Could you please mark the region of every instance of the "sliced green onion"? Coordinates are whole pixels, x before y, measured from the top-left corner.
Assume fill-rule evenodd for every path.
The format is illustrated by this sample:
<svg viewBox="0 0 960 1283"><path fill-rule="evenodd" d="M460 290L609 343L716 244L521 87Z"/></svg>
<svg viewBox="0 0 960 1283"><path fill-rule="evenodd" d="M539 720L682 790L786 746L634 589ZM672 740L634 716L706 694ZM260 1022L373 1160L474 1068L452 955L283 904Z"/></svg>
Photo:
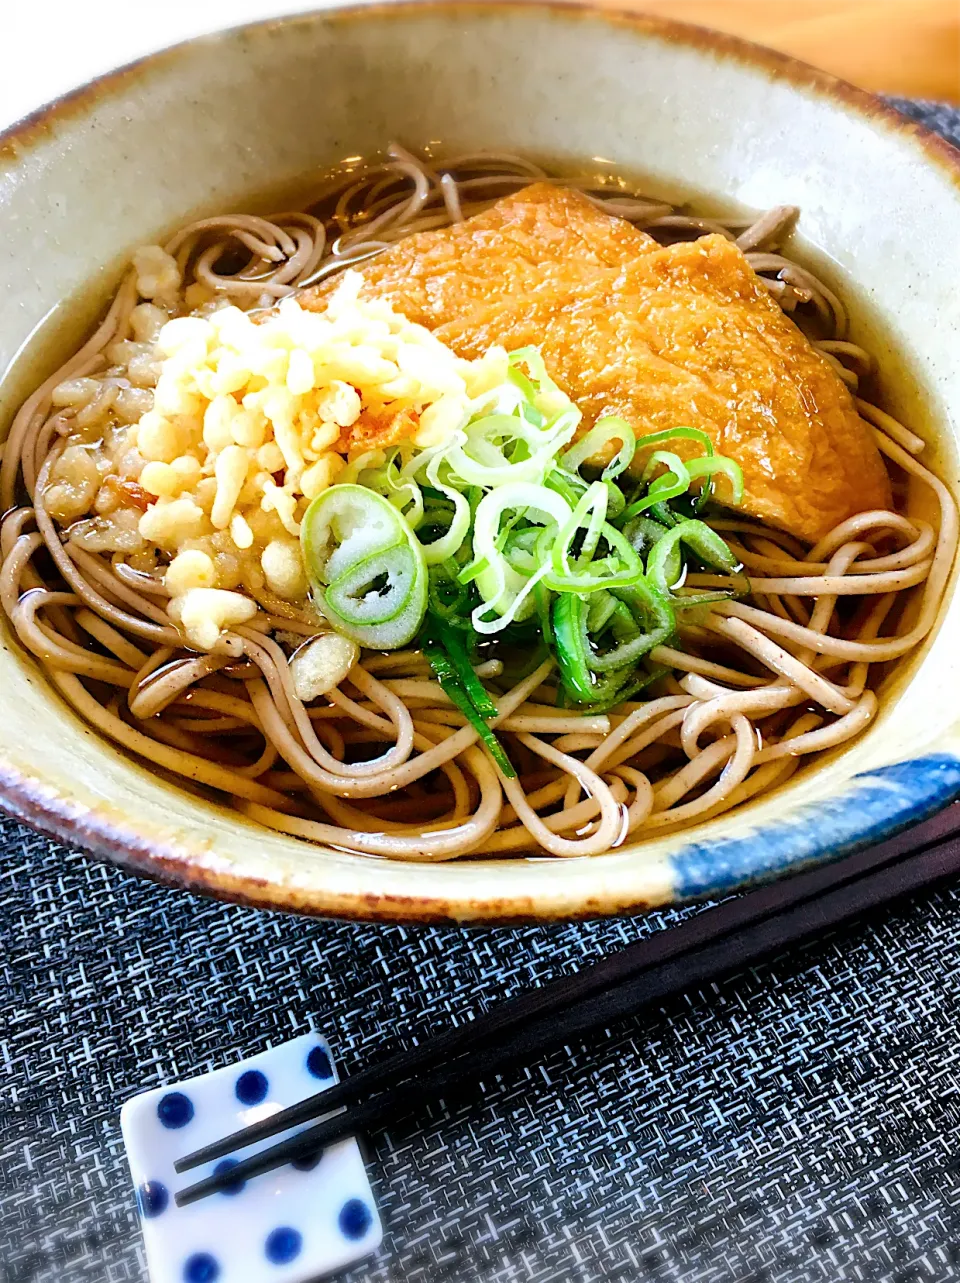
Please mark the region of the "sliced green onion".
<svg viewBox="0 0 960 1283"><path fill-rule="evenodd" d="M583 599L573 594L561 594L554 601L552 611L554 646L564 692L577 703L593 706L599 703L620 703L621 692L632 677L632 671L624 668L598 676L590 665L591 649L584 624L587 607Z"/></svg>
<svg viewBox="0 0 960 1283"><path fill-rule="evenodd" d="M624 515L629 517L646 510L658 503L664 503L670 499L686 493L690 486L690 474L685 463L674 452L658 450L652 453L642 473L641 482L649 482L646 496L628 505ZM659 465L664 465L668 470L651 481L652 473Z"/></svg>
<svg viewBox="0 0 960 1283"><path fill-rule="evenodd" d="M386 453L382 450L377 449L364 452L356 457L344 467L340 474L339 484L357 484L364 472L374 472L383 466L386 460Z"/></svg>
<svg viewBox="0 0 960 1283"><path fill-rule="evenodd" d="M601 590L591 595L588 601L587 628L590 633L600 634L621 605L615 597L609 592Z"/></svg>
<svg viewBox="0 0 960 1283"><path fill-rule="evenodd" d="M621 418L614 416L605 416L597 421L595 426L561 456L559 461L560 467L571 473L577 473L584 462L599 452L612 441L619 440L621 444L617 453L602 471L601 477L603 481L611 480L625 470L632 461L636 450L636 438L632 428Z"/></svg>
<svg viewBox="0 0 960 1283"><path fill-rule="evenodd" d="M704 522L694 519L685 519L680 521L660 539L650 552L647 563L647 576L661 592L667 593L678 584L681 575L680 542L685 543L704 564L731 574L739 568L739 564L725 541Z"/></svg>
<svg viewBox="0 0 960 1283"><path fill-rule="evenodd" d="M442 619L428 612L425 625L425 636L428 643L441 646L446 653L465 691L478 714L485 719L493 718L499 713L497 706L476 675L464 644L457 632Z"/></svg>
<svg viewBox="0 0 960 1283"><path fill-rule="evenodd" d="M469 608L469 592L467 586L459 582L459 568L456 562L452 560L428 567L428 609L441 618L453 620L460 619Z"/></svg>
<svg viewBox="0 0 960 1283"><path fill-rule="evenodd" d="M528 657L551 647L559 663L558 701L592 709L612 707L657 679L637 665L676 631L676 611L730 597L738 588L674 595L685 573L684 550L700 563L731 573L738 568L726 543L703 522L683 515L706 504L717 474L726 477L736 504L743 494L743 476L736 463L715 454L710 437L700 429L681 427L636 438L632 426L608 414L573 445L581 412L549 376L539 350L528 348L510 354L507 380L466 405L461 423L443 442L420 451L410 440L385 450L366 451L347 466L340 481L311 504L302 523L302 542L314 599L335 628L365 645L386 649L406 644L416 635L444 691L475 729L503 772L514 774L508 758L486 721L498 710L470 664L478 636L497 634L502 644ZM633 464L640 449L645 465L629 500L617 480ZM616 451L596 481L585 480L579 469L599 452L610 453ZM704 454L686 462L669 446L680 439L695 442Z"/></svg>
<svg viewBox="0 0 960 1283"><path fill-rule="evenodd" d="M358 485L340 484L328 488L311 503L301 525L301 544L315 602L334 628L362 644L376 649L391 649L407 644L418 632L427 606L427 574L421 546L403 517L382 495Z"/></svg>
<svg viewBox="0 0 960 1283"><path fill-rule="evenodd" d="M457 490L440 479L439 470L441 459L437 456L428 465L426 471L432 486L453 505L453 511L447 532L438 539L422 545L425 562L430 565L445 561L456 554L464 542L469 532L471 521L471 509L468 500Z"/></svg>
<svg viewBox="0 0 960 1283"><path fill-rule="evenodd" d="M543 484L563 497L570 507L574 508L588 488L590 484L578 475L569 473L559 468L554 467L545 476Z"/></svg>
<svg viewBox="0 0 960 1283"><path fill-rule="evenodd" d="M627 679L622 686L616 688L605 699L596 699L591 703L588 711L592 714L600 714L619 706L633 697L667 674L668 669L660 667L648 672L637 672Z"/></svg>
<svg viewBox="0 0 960 1283"><path fill-rule="evenodd" d="M669 602L644 580L640 585L622 592L626 598L623 603L634 622L633 636L621 642L610 651L600 652L595 647L589 627L589 608L583 598L568 594L559 598L554 610L554 628L566 628L567 655L574 654L577 664L592 672L610 674L634 669L637 663L656 646L664 643L675 631L675 617ZM582 685L582 675L576 679Z"/></svg>
<svg viewBox="0 0 960 1283"><path fill-rule="evenodd" d="M422 576L415 553L409 542L405 541L390 548L378 550L354 563L325 588L325 607L350 624L358 626L385 624L393 620L403 611L414 592L415 581Z"/></svg>
<svg viewBox="0 0 960 1283"><path fill-rule="evenodd" d="M544 565L525 581L502 614L498 612L497 602L483 602L472 611L471 618L472 626L476 631L487 635L502 632L508 625L526 620L536 608L536 601L533 595L537 587L546 576L548 568ZM494 612L492 618L488 618L490 611Z"/></svg>
<svg viewBox="0 0 960 1283"><path fill-rule="evenodd" d="M664 644L676 630L676 620L672 604L648 579L644 578L629 587L612 589L613 594L629 611L636 632L630 637L632 630L616 628L618 616L614 616L612 632L625 638L613 650L603 653L590 649L590 665L595 671L606 672L627 666L633 666L656 646Z"/></svg>
<svg viewBox="0 0 960 1283"><path fill-rule="evenodd" d="M537 390L533 381L524 374L519 367L519 363L512 359L519 354L515 353L508 360L510 366L507 377L511 384L519 389L525 399L531 407L535 406Z"/></svg>
<svg viewBox="0 0 960 1283"><path fill-rule="evenodd" d="M670 452L657 451L651 458L651 463L668 463L668 470L648 484L646 493L643 497L633 501L625 509L623 516L626 520L646 510L656 513L659 519L661 513L666 507L667 500L686 493L690 484L690 476L685 464L675 455ZM643 481L647 480L647 470L645 470Z"/></svg>
<svg viewBox="0 0 960 1283"><path fill-rule="evenodd" d="M505 750L496 735L478 711L465 688L453 662L445 649L435 642L428 641L423 644L423 652L443 690L454 705L467 719L469 723L476 731L480 739L503 774L510 778L516 778L516 772Z"/></svg>
<svg viewBox="0 0 960 1283"><path fill-rule="evenodd" d="M648 554L650 550L667 532L669 527L663 525L659 522L648 517L639 515L632 518L623 528L622 533L637 553L642 556Z"/></svg>
<svg viewBox="0 0 960 1283"><path fill-rule="evenodd" d="M484 604L474 612L474 625L479 632L500 631L512 618L522 619L534 609L534 603L528 599L532 588L529 578L509 564L497 545L503 515L519 509L525 510L527 519L538 524L564 526L571 517L571 510L562 497L544 486L527 483L514 483L501 486L487 494L480 502L474 519L474 550L476 558L485 560L487 564L476 576L476 583ZM499 623L483 618L491 610L502 618ZM542 577L548 566L537 573Z"/></svg>
<svg viewBox="0 0 960 1283"><path fill-rule="evenodd" d="M489 569L490 563L486 557L473 558L458 574L458 582L464 586L472 582L481 574Z"/></svg>
<svg viewBox="0 0 960 1283"><path fill-rule="evenodd" d="M543 642L549 645L553 638L553 634L551 618L551 594L540 579L535 585L533 592L536 611Z"/></svg>
<svg viewBox="0 0 960 1283"><path fill-rule="evenodd" d="M651 516L667 528L671 528L684 518L680 515L676 513L664 502L658 502L651 506L649 510Z"/></svg>
<svg viewBox="0 0 960 1283"><path fill-rule="evenodd" d="M692 479L701 476L712 478L717 473L723 473L730 482L732 491L731 502L736 507L742 503L744 490L744 481L742 469L735 461L725 456L710 456L688 461L687 468Z"/></svg>
<svg viewBox="0 0 960 1283"><path fill-rule="evenodd" d="M573 594L562 594L555 601L552 614L555 644L562 681L573 697L581 703L591 703L611 699L633 677L636 664L656 646L665 643L675 630L675 616L668 600L644 579L630 589L616 590L611 594L625 609L632 636L620 642L613 650L601 653L596 649L590 627L591 607L584 598ZM593 635L598 635L608 623L614 623L618 614L616 605Z"/></svg>
<svg viewBox="0 0 960 1283"><path fill-rule="evenodd" d="M698 593L673 594L672 601L676 610L688 609L730 600L746 594L739 586L726 590L720 589ZM745 592L749 593L749 587Z"/></svg>
<svg viewBox="0 0 960 1283"><path fill-rule="evenodd" d="M424 509L420 487L413 478L404 476L399 466L399 448L393 447L386 451L368 452L370 459L366 466L358 470L349 466L344 472L349 472L347 483L355 476L363 486L382 495L403 515L411 528L416 529L422 521ZM380 455L383 461L375 465L375 455Z"/></svg>
<svg viewBox="0 0 960 1283"><path fill-rule="evenodd" d="M637 450L643 450L650 446L657 445L675 439L687 439L696 441L701 445L707 455L712 455L714 451L712 440L707 433L699 429L685 426L680 426L641 436L637 440Z"/></svg>
<svg viewBox="0 0 960 1283"><path fill-rule="evenodd" d="M612 523L616 522L622 515L626 506L626 500L622 490L614 481L602 480L607 490L607 510L608 520Z"/></svg>
<svg viewBox="0 0 960 1283"><path fill-rule="evenodd" d="M570 572L557 572L552 557L548 573L543 581L552 591L590 593L598 590L629 586L641 578L644 572L642 563L636 553L620 531L608 523L604 523L599 533L610 549L610 555L591 561L582 566L576 562Z"/></svg>
<svg viewBox="0 0 960 1283"><path fill-rule="evenodd" d="M581 416L579 410L570 402L541 429L514 414L495 413L473 420L445 451L445 459L453 475L467 485L475 485L490 489L505 484L528 482L539 484L553 467L557 451L574 435Z"/></svg>
<svg viewBox="0 0 960 1283"><path fill-rule="evenodd" d="M535 385L551 382L540 350L532 345L508 353L508 364L514 371L521 365L526 365L530 374L530 378Z"/></svg>
<svg viewBox="0 0 960 1283"><path fill-rule="evenodd" d="M570 563L571 544L584 523L585 518L589 516L585 529L582 548L577 560L578 565L591 562L605 520L607 503L607 488L600 482L592 484L578 502L567 522L561 528L553 546L551 557L554 575L558 577L569 577L572 573Z"/></svg>

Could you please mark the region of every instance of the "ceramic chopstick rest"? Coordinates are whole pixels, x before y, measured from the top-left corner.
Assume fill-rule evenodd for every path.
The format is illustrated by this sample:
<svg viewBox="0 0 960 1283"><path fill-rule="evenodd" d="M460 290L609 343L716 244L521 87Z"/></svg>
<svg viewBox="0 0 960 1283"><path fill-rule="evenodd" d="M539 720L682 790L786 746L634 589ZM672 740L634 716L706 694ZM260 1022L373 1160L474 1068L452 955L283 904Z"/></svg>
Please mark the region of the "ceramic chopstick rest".
<svg viewBox="0 0 960 1283"><path fill-rule="evenodd" d="M138 1095L122 1106L121 1126L140 1213L151 1283L296 1283L338 1270L376 1250L383 1232L357 1141L342 1140L318 1155L268 1173L180 1209L175 1205L173 1192L237 1160L227 1157L181 1177L174 1173L174 1160L336 1083L336 1071L326 1042L310 1033L234 1065ZM273 1138L243 1151L245 1156L277 1141Z"/></svg>

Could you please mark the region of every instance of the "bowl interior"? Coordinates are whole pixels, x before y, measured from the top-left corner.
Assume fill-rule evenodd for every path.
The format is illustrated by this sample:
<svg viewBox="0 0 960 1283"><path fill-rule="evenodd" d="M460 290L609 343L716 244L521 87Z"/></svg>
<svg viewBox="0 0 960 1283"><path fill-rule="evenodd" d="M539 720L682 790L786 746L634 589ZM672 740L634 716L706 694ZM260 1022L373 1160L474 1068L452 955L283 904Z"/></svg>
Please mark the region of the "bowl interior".
<svg viewBox="0 0 960 1283"><path fill-rule="evenodd" d="M0 420L4 424L38 377L54 368L103 304L128 250L197 215L264 204L265 194L300 188L334 163L375 152L394 137L414 147L509 150L642 177L647 190L681 200L694 189L715 206L798 204L802 246L839 283L854 312L853 336L881 358L883 403L932 442L938 472L956 486L960 374L955 352L960 264L958 168L942 148L868 98L788 61L691 28L560 6L477 4L406 5L337 11L262 24L195 41L146 60L62 101L1 139L0 346ZM767 870L878 833L868 815L857 821L858 776L913 758L953 760L960 608L951 596L935 639L889 679L882 714L864 736L825 768L803 770L782 792L696 830L631 847L588 861L521 860L440 865L395 864L317 848L256 827L222 806L188 795L119 753L65 709L6 634L0 652L0 684L6 695L0 766L6 805L49 830L158 875L278 907L360 916L479 920L561 917L635 908ZM948 771L921 785L911 777L883 825L902 824L959 787ZM827 810L841 819L802 845L796 835ZM714 864L717 877L684 878L691 859ZM732 844L740 843L740 863L725 861Z"/></svg>

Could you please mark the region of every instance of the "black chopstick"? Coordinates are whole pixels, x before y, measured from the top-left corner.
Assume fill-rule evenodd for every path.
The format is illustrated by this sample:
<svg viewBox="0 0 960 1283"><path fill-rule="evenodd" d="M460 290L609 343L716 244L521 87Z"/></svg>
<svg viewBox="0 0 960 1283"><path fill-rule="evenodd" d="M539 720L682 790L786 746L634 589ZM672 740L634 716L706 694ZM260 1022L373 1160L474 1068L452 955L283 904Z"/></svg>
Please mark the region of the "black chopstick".
<svg viewBox="0 0 960 1283"><path fill-rule="evenodd" d="M831 865L819 867L711 908L671 929L661 931L577 973L503 1003L477 1019L368 1068L328 1090L177 1162L177 1171L192 1167L368 1096L366 1100L242 1161L225 1173L199 1182L175 1196L181 1205L290 1161L308 1156L345 1135L394 1118L421 1100L451 1093L521 1057L532 1058L551 1045L635 1011L639 1006L692 985L841 922L910 890L960 870L960 842L943 842L960 829L960 804L906 834Z"/></svg>
<svg viewBox="0 0 960 1283"><path fill-rule="evenodd" d="M187 1155L176 1162L175 1171L184 1172L357 1101L405 1077L466 1053L478 1041L491 1039L518 1024L557 1009L623 980L633 971L731 931L739 930L762 916L801 901L857 875L862 869L876 866L960 831L960 802L896 838L841 861L812 869L709 909L674 928L661 931L568 976L499 1004L479 1017L367 1067L342 1082L272 1116Z"/></svg>

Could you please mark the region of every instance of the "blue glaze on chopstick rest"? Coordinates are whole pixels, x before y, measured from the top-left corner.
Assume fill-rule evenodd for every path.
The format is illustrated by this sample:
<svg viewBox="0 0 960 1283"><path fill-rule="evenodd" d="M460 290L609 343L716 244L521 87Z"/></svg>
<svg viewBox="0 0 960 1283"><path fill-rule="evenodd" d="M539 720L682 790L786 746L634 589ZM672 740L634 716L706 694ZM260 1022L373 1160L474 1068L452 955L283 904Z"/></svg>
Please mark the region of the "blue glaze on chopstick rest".
<svg viewBox="0 0 960 1283"><path fill-rule="evenodd" d="M918 824L960 795L960 760L950 755L930 755L877 768L851 778L845 787L834 796L803 807L788 820L751 829L746 835L687 845L671 857L676 899L726 892L753 880L760 880L817 860L834 859L885 840L910 825Z"/></svg>
<svg viewBox="0 0 960 1283"><path fill-rule="evenodd" d="M152 1283L297 1283L339 1270L377 1249L383 1233L356 1140L342 1141L319 1154L229 1188L185 1208L177 1208L172 1193L216 1170L228 1170L237 1160L225 1158L184 1175L174 1174L174 1159L334 1084L338 1079L327 1044L310 1033L238 1064L136 1096L122 1107L121 1126L135 1189ZM243 1151L245 1156L274 1142L269 1140Z"/></svg>

